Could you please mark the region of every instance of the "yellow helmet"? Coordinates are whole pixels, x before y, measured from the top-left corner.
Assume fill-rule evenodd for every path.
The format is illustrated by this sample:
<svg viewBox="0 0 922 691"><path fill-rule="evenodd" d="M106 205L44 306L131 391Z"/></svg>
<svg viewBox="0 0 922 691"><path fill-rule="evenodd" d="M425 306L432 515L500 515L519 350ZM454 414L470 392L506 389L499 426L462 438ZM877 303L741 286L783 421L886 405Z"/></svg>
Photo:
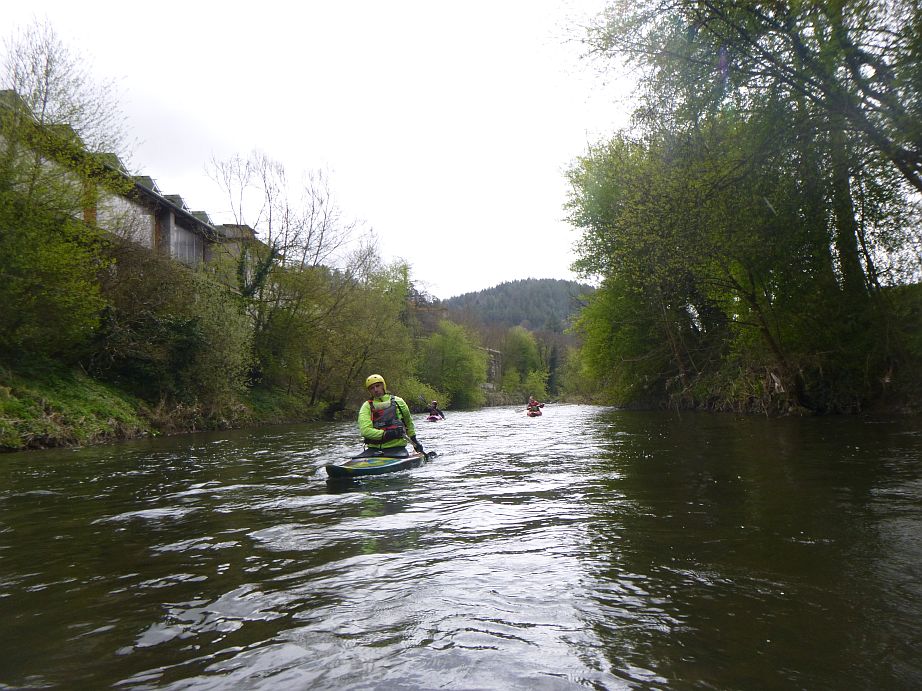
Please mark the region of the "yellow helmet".
<svg viewBox="0 0 922 691"><path fill-rule="evenodd" d="M365 389L369 388L372 384L379 383L383 384L386 391L386 384L384 379L381 375L377 374L371 374L365 381Z"/></svg>

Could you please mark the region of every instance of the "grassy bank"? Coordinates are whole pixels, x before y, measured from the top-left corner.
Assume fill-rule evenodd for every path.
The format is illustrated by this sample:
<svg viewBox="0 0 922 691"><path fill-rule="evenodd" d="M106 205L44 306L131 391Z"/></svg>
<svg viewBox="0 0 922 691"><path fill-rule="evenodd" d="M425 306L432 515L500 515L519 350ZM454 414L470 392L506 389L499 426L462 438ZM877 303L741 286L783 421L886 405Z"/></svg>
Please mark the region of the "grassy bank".
<svg viewBox="0 0 922 691"><path fill-rule="evenodd" d="M89 445L146 436L316 419L323 413L322 406L308 406L298 397L272 392L252 392L249 398L219 411L206 411L195 405L162 402L151 404L109 385L90 378L81 371L50 365L17 370L0 367L0 452L44 448Z"/></svg>
<svg viewBox="0 0 922 691"><path fill-rule="evenodd" d="M0 367L0 450L9 451L36 448L93 444L142 436L156 431L140 412L142 404L139 400L94 381L79 371L38 367L30 370L14 372Z"/></svg>

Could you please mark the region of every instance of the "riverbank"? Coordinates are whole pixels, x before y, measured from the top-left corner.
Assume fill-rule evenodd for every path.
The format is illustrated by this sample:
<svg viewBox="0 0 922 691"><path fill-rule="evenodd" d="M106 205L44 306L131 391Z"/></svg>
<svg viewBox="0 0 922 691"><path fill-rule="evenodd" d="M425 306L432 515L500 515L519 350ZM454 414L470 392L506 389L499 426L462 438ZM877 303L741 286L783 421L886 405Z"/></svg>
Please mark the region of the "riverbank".
<svg viewBox="0 0 922 691"><path fill-rule="evenodd" d="M305 405L301 399L281 393L252 392L247 400L226 405L221 410L207 410L195 404L151 404L113 386L93 379L78 369L71 370L49 366L23 372L0 368L0 452L6 452L45 448L96 445L114 441L198 431L311 420L322 416L322 407Z"/></svg>
<svg viewBox="0 0 922 691"><path fill-rule="evenodd" d="M310 406L300 397L280 391L248 390L244 399L226 404L219 409L207 409L202 405L160 402L152 404L112 385L91 378L78 368L72 369L47 364L17 371L0 366L0 453L48 448L86 446L147 437L167 436L192 432L303 422L325 418L354 418L355 410L327 411L323 404ZM487 406L510 405L521 402L503 391L488 394Z"/></svg>
<svg viewBox="0 0 922 691"><path fill-rule="evenodd" d="M279 392L250 390L245 400L224 405L220 410L206 409L200 405L161 402L153 405L111 385L91 378L80 370L48 366L18 373L0 366L0 453L44 448L86 446L153 436L165 436L198 431L228 429L308 421L323 418L326 412L322 405L309 406L299 397ZM874 406L861 412L872 414L906 415L919 412L918 397L904 396L881 397ZM488 392L487 407L522 404L519 400L504 392ZM707 412L766 413L755 408L750 410L711 410ZM353 417L354 411L340 411L336 418ZM655 410L661 406L628 406L633 409Z"/></svg>

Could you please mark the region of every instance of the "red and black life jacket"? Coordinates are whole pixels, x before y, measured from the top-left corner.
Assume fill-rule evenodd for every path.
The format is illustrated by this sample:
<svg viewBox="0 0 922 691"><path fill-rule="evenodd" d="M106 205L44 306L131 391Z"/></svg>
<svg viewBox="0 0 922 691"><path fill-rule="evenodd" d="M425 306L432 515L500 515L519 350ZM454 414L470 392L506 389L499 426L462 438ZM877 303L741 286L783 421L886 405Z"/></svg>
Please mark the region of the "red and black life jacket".
<svg viewBox="0 0 922 691"><path fill-rule="evenodd" d="M390 394L389 403L378 409L373 399L368 400L372 424L375 429L397 429L404 433L406 432L405 426L400 417L399 409L394 396Z"/></svg>

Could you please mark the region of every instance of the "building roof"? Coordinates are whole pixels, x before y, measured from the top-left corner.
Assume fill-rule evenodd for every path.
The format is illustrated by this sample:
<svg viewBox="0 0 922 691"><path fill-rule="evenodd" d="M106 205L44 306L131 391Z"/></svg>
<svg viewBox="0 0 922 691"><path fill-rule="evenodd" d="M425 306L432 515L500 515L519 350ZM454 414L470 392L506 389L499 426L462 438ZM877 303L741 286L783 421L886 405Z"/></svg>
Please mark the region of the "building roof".
<svg viewBox="0 0 922 691"><path fill-rule="evenodd" d="M174 214L179 224L213 241L219 239L219 234L207 213L203 211L192 212L185 203L180 195L164 195L150 176L129 176L126 166L115 153L94 153L86 151L77 132L67 124L45 125L46 130L54 133L60 141L76 145L75 151L80 157L93 163L97 174L113 174L133 183L132 195L157 208L169 208ZM34 122L34 116L23 98L14 90L5 89L0 91L0 109L28 114Z"/></svg>

